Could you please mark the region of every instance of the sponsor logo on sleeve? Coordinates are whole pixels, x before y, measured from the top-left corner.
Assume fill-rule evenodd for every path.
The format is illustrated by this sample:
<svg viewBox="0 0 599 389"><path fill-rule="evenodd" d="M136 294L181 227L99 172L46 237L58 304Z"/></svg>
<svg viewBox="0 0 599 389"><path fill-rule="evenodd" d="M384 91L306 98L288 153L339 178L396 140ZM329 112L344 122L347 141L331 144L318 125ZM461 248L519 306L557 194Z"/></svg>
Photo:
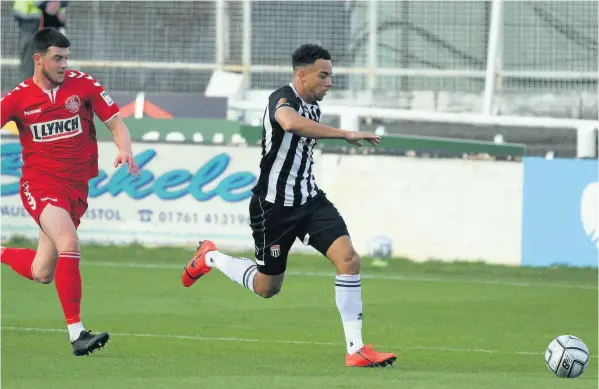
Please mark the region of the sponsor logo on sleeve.
<svg viewBox="0 0 599 389"><path fill-rule="evenodd" d="M276 108L278 108L284 104L288 103L287 102L286 98L281 98L277 103Z"/></svg>
<svg viewBox="0 0 599 389"><path fill-rule="evenodd" d="M101 96L104 100L108 106L112 106L114 103L114 102L111 97L110 97L106 91L102 91L104 92L101 92Z"/></svg>

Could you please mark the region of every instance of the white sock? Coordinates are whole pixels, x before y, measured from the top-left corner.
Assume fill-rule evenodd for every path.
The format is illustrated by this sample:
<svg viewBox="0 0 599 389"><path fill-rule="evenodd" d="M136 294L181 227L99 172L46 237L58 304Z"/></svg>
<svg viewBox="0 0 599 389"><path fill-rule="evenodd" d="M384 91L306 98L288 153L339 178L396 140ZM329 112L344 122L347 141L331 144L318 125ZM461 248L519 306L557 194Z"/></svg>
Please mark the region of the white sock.
<svg viewBox="0 0 599 389"><path fill-rule="evenodd" d="M360 274L356 275L337 275L335 279L335 286L336 304L341 316L346 339L347 353L350 354L357 352L363 346L362 337L362 311Z"/></svg>
<svg viewBox="0 0 599 389"><path fill-rule="evenodd" d="M247 258L235 257L230 256L217 251L211 251L206 256L207 261L206 262L209 267L215 267L232 280L253 292L254 292L254 280L257 273L257 267L256 263Z"/></svg>
<svg viewBox="0 0 599 389"><path fill-rule="evenodd" d="M67 326L69 333L70 341L72 342L78 339L80 335L81 331L84 331L84 327L82 323L83 322L77 322L79 323L69 324Z"/></svg>

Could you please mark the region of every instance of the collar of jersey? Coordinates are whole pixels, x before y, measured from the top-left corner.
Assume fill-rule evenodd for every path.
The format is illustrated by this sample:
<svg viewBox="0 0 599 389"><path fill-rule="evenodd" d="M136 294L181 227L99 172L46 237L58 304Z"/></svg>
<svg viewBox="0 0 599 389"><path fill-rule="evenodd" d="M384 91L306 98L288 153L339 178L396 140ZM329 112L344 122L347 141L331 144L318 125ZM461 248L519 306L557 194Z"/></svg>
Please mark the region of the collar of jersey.
<svg viewBox="0 0 599 389"><path fill-rule="evenodd" d="M317 104L312 103L308 103L302 99L300 95L295 88L292 82L290 82L289 85L292 89L294 92L303 103L309 106L313 106Z"/></svg>

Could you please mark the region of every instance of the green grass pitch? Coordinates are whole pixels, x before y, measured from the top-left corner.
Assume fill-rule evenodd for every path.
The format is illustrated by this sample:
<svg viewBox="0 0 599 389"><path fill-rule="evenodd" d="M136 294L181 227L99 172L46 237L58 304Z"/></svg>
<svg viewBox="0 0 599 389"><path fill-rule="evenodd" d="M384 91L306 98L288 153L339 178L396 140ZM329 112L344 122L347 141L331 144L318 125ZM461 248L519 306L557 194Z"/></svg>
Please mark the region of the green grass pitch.
<svg viewBox="0 0 599 389"><path fill-rule="evenodd" d="M597 270L561 268L532 269L470 263L412 262L395 258L387 268L374 268L365 258L363 268L364 340L381 350L398 353L397 365L384 369L361 369L344 367L344 337L334 298L334 269L324 257L292 255L282 293L269 300L253 295L215 270L189 289L183 288L179 280L183 267L194 251L177 248L110 247L86 246L82 247L83 321L87 328L112 333L108 347L87 357L73 357L54 285L40 285L23 279L2 265L2 359L1 384L4 389L31 389L105 388L116 389L199 388L311 388L510 389L597 388L598 316ZM577 379L563 379L553 376L544 365L543 352L554 336L573 333L587 343L592 355L588 369Z"/></svg>

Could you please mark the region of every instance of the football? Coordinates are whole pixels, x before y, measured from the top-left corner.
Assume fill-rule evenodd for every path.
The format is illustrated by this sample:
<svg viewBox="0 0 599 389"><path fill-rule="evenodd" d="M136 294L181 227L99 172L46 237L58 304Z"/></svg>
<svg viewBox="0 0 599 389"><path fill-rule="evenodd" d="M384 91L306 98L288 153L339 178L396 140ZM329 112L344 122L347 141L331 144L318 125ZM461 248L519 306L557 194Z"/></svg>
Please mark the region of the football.
<svg viewBox="0 0 599 389"><path fill-rule="evenodd" d="M545 362L549 370L557 376L564 378L574 378L580 376L588 364L589 358L589 352L588 348L584 342L576 336L568 335L561 335L550 342L545 352Z"/></svg>
<svg viewBox="0 0 599 389"><path fill-rule="evenodd" d="M370 241L368 245L368 254L372 259L372 265L378 267L384 267L388 266L388 261L392 254L392 241L388 237L382 236L377 236Z"/></svg>

